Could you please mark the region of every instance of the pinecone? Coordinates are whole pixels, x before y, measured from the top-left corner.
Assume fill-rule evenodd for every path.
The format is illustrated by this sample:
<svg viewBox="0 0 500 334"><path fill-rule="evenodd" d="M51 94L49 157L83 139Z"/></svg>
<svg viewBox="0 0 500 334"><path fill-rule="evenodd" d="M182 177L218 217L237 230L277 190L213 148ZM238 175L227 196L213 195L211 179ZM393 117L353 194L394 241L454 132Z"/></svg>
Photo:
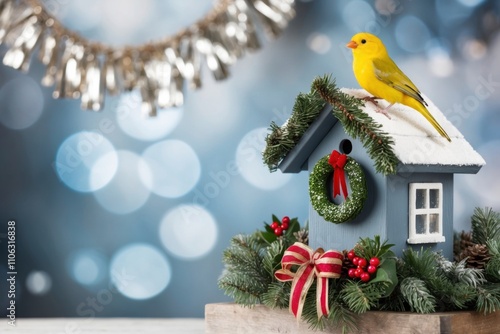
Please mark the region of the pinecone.
<svg viewBox="0 0 500 334"><path fill-rule="evenodd" d="M475 245L472 241L472 233L463 231L459 234L455 236L453 249L455 261L459 261L464 258L462 257L461 259L461 254L467 247Z"/></svg>
<svg viewBox="0 0 500 334"><path fill-rule="evenodd" d="M489 253L486 245L478 244L473 245L469 246L463 250L460 254L459 259L460 261L467 258L466 263L468 268L484 269L491 257Z"/></svg>
<svg viewBox="0 0 500 334"><path fill-rule="evenodd" d="M298 242L300 242L304 244L308 245L308 230L304 229L303 229L296 232L295 231L294 235Z"/></svg>
<svg viewBox="0 0 500 334"><path fill-rule="evenodd" d="M343 250L342 252L344 256L342 267L342 276L348 277L348 270L352 268L356 268L356 267L352 262L352 261L348 259L347 255L349 251L347 250Z"/></svg>

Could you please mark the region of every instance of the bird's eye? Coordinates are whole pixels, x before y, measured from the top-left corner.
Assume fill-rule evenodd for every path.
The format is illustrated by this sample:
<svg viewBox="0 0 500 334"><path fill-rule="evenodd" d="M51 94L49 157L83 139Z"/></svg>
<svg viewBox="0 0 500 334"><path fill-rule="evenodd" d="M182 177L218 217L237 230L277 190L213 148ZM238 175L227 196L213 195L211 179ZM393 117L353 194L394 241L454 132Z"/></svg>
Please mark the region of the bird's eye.
<svg viewBox="0 0 500 334"><path fill-rule="evenodd" d="M362 44L365 44L366 42L365 38L364 40L363 38L361 41Z"/></svg>

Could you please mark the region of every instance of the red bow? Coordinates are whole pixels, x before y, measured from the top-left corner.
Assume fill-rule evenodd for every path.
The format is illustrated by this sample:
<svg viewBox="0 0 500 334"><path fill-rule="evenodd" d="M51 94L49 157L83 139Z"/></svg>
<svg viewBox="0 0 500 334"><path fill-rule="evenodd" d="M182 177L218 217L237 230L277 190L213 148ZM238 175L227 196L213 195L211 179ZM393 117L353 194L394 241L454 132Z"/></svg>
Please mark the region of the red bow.
<svg viewBox="0 0 500 334"><path fill-rule="evenodd" d="M334 199L337 195L340 195L340 187L342 187L342 191L344 195L344 199L347 199L348 193L347 186L345 176L344 167L347 161L347 155L342 154L335 150L334 149L330 155L328 163L331 165L334 170L333 181L333 195Z"/></svg>
<svg viewBox="0 0 500 334"><path fill-rule="evenodd" d="M316 300L318 319L322 316L328 316L329 312L328 297L328 278L336 278L340 277L343 261L343 254L337 251L330 250L326 252L321 248L313 252L311 248L304 244L296 242L286 250L281 262L283 268L276 271L275 276L280 282L293 281L291 289L289 308L296 318L300 319L307 292L313 282L315 277L317 277L317 287ZM299 266L295 273L290 270L295 264Z"/></svg>

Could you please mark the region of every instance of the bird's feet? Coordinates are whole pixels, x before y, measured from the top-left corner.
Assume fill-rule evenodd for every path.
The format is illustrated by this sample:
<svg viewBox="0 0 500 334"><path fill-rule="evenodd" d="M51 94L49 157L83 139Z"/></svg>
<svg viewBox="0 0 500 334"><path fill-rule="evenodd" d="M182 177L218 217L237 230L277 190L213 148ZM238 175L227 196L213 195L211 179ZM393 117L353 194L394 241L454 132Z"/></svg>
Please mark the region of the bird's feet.
<svg viewBox="0 0 500 334"><path fill-rule="evenodd" d="M382 109L378 108L376 108L376 112L379 113L383 114L384 115L389 119L391 119L391 118L387 111L388 111L389 108L393 106L394 103L391 103L391 104L387 106L388 107Z"/></svg>
<svg viewBox="0 0 500 334"><path fill-rule="evenodd" d="M380 99L380 98L373 96L368 96L361 98L361 99L367 102L371 102L372 103L376 106L378 106L378 101L376 100Z"/></svg>

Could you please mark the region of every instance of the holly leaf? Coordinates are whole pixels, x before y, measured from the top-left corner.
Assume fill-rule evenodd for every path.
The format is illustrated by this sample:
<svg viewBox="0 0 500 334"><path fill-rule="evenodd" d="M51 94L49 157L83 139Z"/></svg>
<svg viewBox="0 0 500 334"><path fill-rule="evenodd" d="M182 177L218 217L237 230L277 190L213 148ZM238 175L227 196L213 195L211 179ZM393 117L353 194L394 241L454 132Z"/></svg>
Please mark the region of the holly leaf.
<svg viewBox="0 0 500 334"><path fill-rule="evenodd" d="M280 224L281 224L281 219L279 219L276 215L272 214L272 222L276 222Z"/></svg>
<svg viewBox="0 0 500 334"><path fill-rule="evenodd" d="M260 232L261 238L266 242L270 244L276 240L277 238L277 237L273 232L261 231Z"/></svg>
<svg viewBox="0 0 500 334"><path fill-rule="evenodd" d="M265 224L265 230L270 233L274 233L274 232L270 225L266 223Z"/></svg>
<svg viewBox="0 0 500 334"><path fill-rule="evenodd" d="M293 233L298 232L300 229L300 225L297 218L294 218L290 220L289 226L285 234L289 237L293 236Z"/></svg>
<svg viewBox="0 0 500 334"><path fill-rule="evenodd" d="M387 297L391 294L398 283L398 280L396 270L396 259L392 258L385 258L384 260L377 269L376 275L374 279L370 280L370 284L381 282L386 284L385 294L381 297ZM387 253L392 253L392 250Z"/></svg>

